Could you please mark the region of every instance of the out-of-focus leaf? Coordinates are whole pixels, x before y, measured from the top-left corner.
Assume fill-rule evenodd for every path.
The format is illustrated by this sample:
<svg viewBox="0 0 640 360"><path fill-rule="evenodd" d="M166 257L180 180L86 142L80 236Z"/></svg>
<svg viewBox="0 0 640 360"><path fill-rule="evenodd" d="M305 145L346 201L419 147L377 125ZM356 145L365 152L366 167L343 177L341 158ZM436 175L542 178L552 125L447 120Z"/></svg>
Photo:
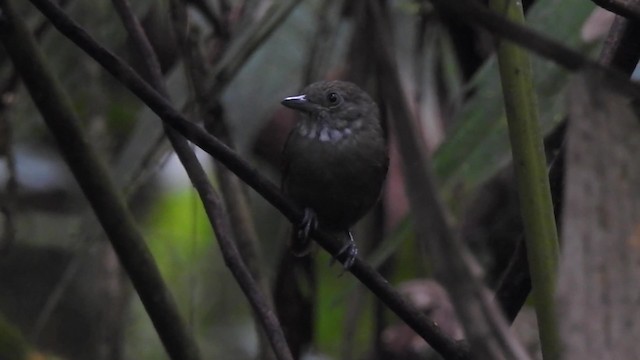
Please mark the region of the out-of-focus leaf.
<svg viewBox="0 0 640 360"><path fill-rule="evenodd" d="M434 155L434 167L443 189L444 198L449 202L458 201L496 173L511 160L511 156L498 71L495 59L491 59L478 74L473 81L474 93L463 105L456 117L457 124L452 132ZM527 14L528 26L540 32L588 55L593 52L595 45L583 43L580 37L581 26L594 8L592 3L579 0L556 1L552 0L537 1ZM539 101L541 127L546 134L567 114L564 100L568 85L569 73L550 61L534 56L533 60L534 82Z"/></svg>
<svg viewBox="0 0 640 360"><path fill-rule="evenodd" d="M29 346L23 336L16 327L12 324L0 312L0 359L10 359L21 360L26 359L29 351Z"/></svg>
<svg viewBox="0 0 640 360"><path fill-rule="evenodd" d="M198 197L192 188L183 188L177 191L160 192L163 196L158 199L144 222L149 247L165 280L171 289L177 304L186 321L198 336L202 351L212 358L225 358L231 351L237 359L255 358L256 344L255 332L250 319L250 308L240 289L234 281L215 244L215 238ZM135 300L130 311L132 320L126 331L126 350L129 358L144 359L166 359L166 355L140 302Z"/></svg>
<svg viewBox="0 0 640 360"><path fill-rule="evenodd" d="M314 7L319 6L315 2L304 2L295 8L282 24L273 33L251 56L222 95L222 100L225 107L227 118L236 147L241 153L246 152L250 149L256 136L273 113L274 109L281 107L280 102L284 97L289 96L299 90L305 85L300 83L302 76L308 48L314 37L314 30L317 23Z"/></svg>
<svg viewBox="0 0 640 360"><path fill-rule="evenodd" d="M481 69L470 84L474 89L472 96L464 102L455 119L456 124L445 141L434 154L433 165L444 197L450 207L465 203L464 199L511 161L511 155L499 75L496 59L492 57ZM592 55L596 46L592 44L585 44L580 38L580 28L594 8L593 3L576 0L569 0L561 2L552 0L541 0L529 10L527 16L528 26L573 48ZM548 60L533 55L533 68L535 85L539 102L539 113L543 132L548 133L561 121L567 112L565 102L570 73ZM412 226L411 221L402 221L390 236L371 254L370 258L374 265L379 265L408 239Z"/></svg>
<svg viewBox="0 0 640 360"><path fill-rule="evenodd" d="M149 246L164 276L170 280L190 269L190 265L197 261L202 256L206 254L205 249L210 248L214 240L211 229L199 199L191 189L166 193L157 203L149 216L147 223L149 228L148 237Z"/></svg>
<svg viewBox="0 0 640 360"><path fill-rule="evenodd" d="M327 266L331 258L324 252L319 252L316 256L316 267L318 271L317 307L316 314L322 314L316 317L316 345L326 353L334 358L340 358L341 348L344 344L346 337L353 335L351 344L352 354L360 354L367 350L370 343L373 330L372 317L373 310L369 294L357 294L357 284L353 276L338 276L342 270L339 263L332 267ZM355 332L350 335L345 332L347 320L356 318L357 323ZM349 313L354 301L358 301L358 314Z"/></svg>

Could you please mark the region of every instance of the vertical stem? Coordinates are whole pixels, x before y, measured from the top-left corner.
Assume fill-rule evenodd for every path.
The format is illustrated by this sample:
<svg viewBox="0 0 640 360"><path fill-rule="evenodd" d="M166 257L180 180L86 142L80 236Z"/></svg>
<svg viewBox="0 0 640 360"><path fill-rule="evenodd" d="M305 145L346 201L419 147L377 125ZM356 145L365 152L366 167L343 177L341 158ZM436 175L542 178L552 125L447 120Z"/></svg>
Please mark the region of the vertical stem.
<svg viewBox="0 0 640 360"><path fill-rule="evenodd" d="M533 292L543 356L547 360L559 358L559 337L555 319L554 296L559 253L557 231L554 217L542 139L538 121L537 100L534 92L530 59L525 50L511 43L498 38L498 59L513 157L514 168L523 220ZM502 14L509 20L520 24L524 23L524 18L521 0L490 0L490 7L495 11Z"/></svg>

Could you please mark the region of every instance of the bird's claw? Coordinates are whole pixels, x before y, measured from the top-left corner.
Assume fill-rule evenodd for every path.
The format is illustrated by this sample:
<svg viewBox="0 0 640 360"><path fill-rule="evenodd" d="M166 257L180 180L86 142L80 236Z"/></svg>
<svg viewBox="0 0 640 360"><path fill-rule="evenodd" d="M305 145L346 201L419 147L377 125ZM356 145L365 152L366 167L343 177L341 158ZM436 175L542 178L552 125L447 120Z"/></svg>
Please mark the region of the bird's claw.
<svg viewBox="0 0 640 360"><path fill-rule="evenodd" d="M318 224L317 216L313 210L305 207L302 221L296 226L296 231L291 244L291 250L294 255L300 257L308 254L311 248L311 243L310 234L317 228Z"/></svg>
<svg viewBox="0 0 640 360"><path fill-rule="evenodd" d="M358 253L358 249L356 245L353 236L349 230L347 233L349 237L348 242L345 244L331 261L330 265L333 265L338 258L343 255L345 256L345 260L343 264L343 272L339 275L341 276L344 272L348 270L352 267L354 263Z"/></svg>
<svg viewBox="0 0 640 360"><path fill-rule="evenodd" d="M305 208L303 218L298 228L297 235L298 239L305 240L309 238L310 233L316 229L318 225L317 217L314 211L309 208Z"/></svg>

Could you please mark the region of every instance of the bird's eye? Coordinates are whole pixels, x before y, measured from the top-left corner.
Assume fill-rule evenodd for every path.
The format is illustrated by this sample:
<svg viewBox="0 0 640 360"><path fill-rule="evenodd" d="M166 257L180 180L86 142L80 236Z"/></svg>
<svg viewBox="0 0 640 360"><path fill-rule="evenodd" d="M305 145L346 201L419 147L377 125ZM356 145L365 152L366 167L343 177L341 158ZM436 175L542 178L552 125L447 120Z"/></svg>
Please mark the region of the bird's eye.
<svg viewBox="0 0 640 360"><path fill-rule="evenodd" d="M340 96L336 93L334 92L332 92L328 94L327 97L328 102L332 105L334 105L338 104L340 100Z"/></svg>

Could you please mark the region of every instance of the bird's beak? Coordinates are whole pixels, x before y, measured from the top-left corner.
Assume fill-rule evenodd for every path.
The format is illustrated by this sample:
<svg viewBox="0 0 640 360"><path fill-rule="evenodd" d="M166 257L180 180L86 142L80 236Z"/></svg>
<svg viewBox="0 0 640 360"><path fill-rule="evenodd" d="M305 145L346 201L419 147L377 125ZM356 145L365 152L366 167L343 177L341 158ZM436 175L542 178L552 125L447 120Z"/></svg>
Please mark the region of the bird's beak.
<svg viewBox="0 0 640 360"><path fill-rule="evenodd" d="M305 95L300 95L296 96L292 96L286 98L280 103L286 107L308 113L312 112L317 106L313 103L308 100Z"/></svg>

